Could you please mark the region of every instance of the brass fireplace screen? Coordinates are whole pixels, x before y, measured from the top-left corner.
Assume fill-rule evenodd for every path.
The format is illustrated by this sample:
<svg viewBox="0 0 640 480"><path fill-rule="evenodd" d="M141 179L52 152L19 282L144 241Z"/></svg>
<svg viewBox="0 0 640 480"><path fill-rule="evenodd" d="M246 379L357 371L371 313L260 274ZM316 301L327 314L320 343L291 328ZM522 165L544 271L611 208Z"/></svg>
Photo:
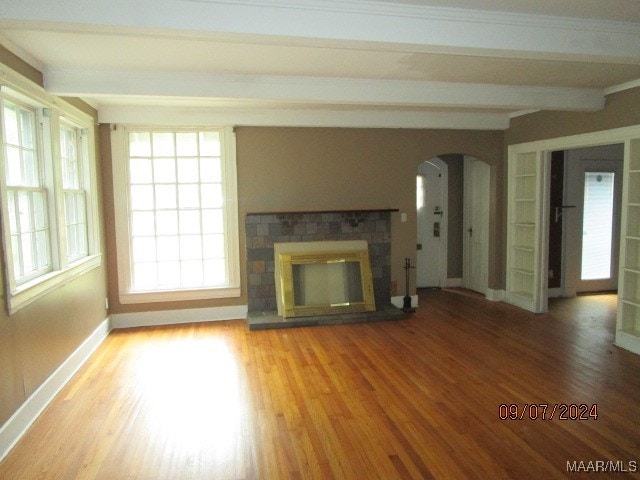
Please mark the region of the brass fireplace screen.
<svg viewBox="0 0 640 480"><path fill-rule="evenodd" d="M355 241L353 242L309 242L282 244L276 244L276 282L278 298L278 313L284 317L310 316L375 311L375 303L371 270L366 242ZM299 246L303 246L300 251L295 251ZM310 251L317 246L320 250ZM339 247L343 249L330 250Z"/></svg>

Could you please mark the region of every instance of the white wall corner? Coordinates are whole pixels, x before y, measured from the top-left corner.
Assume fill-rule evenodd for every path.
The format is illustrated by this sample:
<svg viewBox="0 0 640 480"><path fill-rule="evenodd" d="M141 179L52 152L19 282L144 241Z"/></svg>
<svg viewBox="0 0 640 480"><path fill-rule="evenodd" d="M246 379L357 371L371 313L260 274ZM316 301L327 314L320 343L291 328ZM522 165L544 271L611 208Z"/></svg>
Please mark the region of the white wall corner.
<svg viewBox="0 0 640 480"><path fill-rule="evenodd" d="M402 309L404 304L404 296L395 296L391 298L391 303L396 307ZM417 294L411 296L411 304L412 308L417 308L418 306L418 295Z"/></svg>
<svg viewBox="0 0 640 480"><path fill-rule="evenodd" d="M463 286L463 279L461 278L447 278L445 287L448 288L459 288Z"/></svg>
<svg viewBox="0 0 640 480"><path fill-rule="evenodd" d="M111 330L111 320L108 316L83 342L34 392L7 421L0 428L0 462L22 437L27 430L60 391L106 338Z"/></svg>
<svg viewBox="0 0 640 480"><path fill-rule="evenodd" d="M487 300L500 302L505 300L505 290L498 290L490 289L488 288L486 292L486 298Z"/></svg>
<svg viewBox="0 0 640 480"><path fill-rule="evenodd" d="M201 322L219 321L241 319L246 319L248 309L247 305L238 305L236 306L214 307L205 308L173 310L142 312L112 314L112 324L114 329L118 329L149 326L155 326Z"/></svg>

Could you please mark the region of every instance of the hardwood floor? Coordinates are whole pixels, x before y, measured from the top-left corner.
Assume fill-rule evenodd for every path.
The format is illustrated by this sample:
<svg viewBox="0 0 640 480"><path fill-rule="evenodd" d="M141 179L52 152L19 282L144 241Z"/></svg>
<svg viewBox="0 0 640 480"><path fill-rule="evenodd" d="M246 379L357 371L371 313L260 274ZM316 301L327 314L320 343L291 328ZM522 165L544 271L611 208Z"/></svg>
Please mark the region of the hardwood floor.
<svg viewBox="0 0 640 480"><path fill-rule="evenodd" d="M550 314L534 315L501 303L492 303L462 290L420 292L420 307L413 317L403 321L249 332L243 320L113 332L0 465L1 479L306 479L515 478L519 479L604 478L612 474L567 471L567 461L573 469L605 466L630 469L640 460L640 357L614 346L615 296L608 295L551 302ZM542 412L527 409L522 420L500 420L500 404L548 404L547 418L555 404L597 405L597 419L560 421L558 409L552 419L541 420ZM568 417L580 412L567 409Z"/></svg>

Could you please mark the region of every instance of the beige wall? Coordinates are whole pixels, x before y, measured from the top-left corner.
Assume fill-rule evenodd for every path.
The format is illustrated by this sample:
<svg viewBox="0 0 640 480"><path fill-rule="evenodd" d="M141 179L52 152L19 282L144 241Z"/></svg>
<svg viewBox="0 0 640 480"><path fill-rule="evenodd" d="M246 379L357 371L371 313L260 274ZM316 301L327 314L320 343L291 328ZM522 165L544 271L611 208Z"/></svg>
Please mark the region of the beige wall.
<svg viewBox="0 0 640 480"><path fill-rule="evenodd" d="M10 316L5 305L5 295L4 274L0 279L0 396L0 427L21 405L99 325L108 316L103 306L106 295L106 261L102 266L87 273ZM42 84L41 74L0 46L0 62L15 70L37 83ZM83 105L83 110L95 113L90 107Z"/></svg>
<svg viewBox="0 0 640 480"><path fill-rule="evenodd" d="M245 213L296 210L327 210L392 208L407 213L407 223L400 223L400 213L392 214L392 280L397 282L400 294L404 293L404 258L409 257L415 265L416 228L415 177L419 163L446 154L468 154L491 165L492 178L502 176L503 156L503 133L495 131L366 129L320 128L271 128L243 127L237 129L239 207L241 219ZM501 243L502 211L498 204L492 211L491 223L492 243L496 238L501 245L492 246L493 255L490 259L490 287L501 288L499 282L502 276ZM502 198L501 182L492 180L492 198ZM245 233L241 224L241 237Z"/></svg>
<svg viewBox="0 0 640 480"><path fill-rule="evenodd" d="M490 164L496 176L502 171L503 132L489 131L369 129L238 127L236 131L242 287L242 297L234 299L126 305L119 303L117 296L118 287L113 220L109 141L109 126L101 127L103 155L103 174L105 181L105 215L107 232L111 310L115 313L246 304L246 252L244 238L244 218L246 213L284 211L310 211L360 209L396 209L407 213L407 223L400 223L400 213L392 213L392 280L397 282L400 292L404 292L404 257L410 257L415 265L416 223L415 198L415 178L418 164L439 155L451 153L469 154ZM493 229L501 228L496 218L492 218ZM496 270L493 278L501 278L501 271ZM503 192L493 191L492 196L501 196ZM500 262L491 261L495 268L499 268Z"/></svg>
<svg viewBox="0 0 640 480"><path fill-rule="evenodd" d="M509 145L533 141L594 132L640 124L640 87L606 96L605 109L594 112L574 112L544 111L518 117L512 119L510 127L505 133L505 145Z"/></svg>

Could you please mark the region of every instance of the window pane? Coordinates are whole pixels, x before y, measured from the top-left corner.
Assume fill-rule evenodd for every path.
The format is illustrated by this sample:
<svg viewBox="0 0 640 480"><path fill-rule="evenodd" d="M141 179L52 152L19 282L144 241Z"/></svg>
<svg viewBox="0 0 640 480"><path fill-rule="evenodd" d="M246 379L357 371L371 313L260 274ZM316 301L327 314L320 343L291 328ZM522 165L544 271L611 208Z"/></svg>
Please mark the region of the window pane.
<svg viewBox="0 0 640 480"><path fill-rule="evenodd" d="M581 280L605 279L611 278L611 268L613 235L614 173L606 172L585 172L582 256Z"/></svg>
<svg viewBox="0 0 640 480"><path fill-rule="evenodd" d="M31 150L23 150L22 154L23 156L23 168L22 185L26 186L35 187L39 187L39 178L37 161L35 152Z"/></svg>
<svg viewBox="0 0 640 480"><path fill-rule="evenodd" d="M198 135L194 132L190 132L186 133L176 133L177 153L178 156L194 156L198 155Z"/></svg>
<svg viewBox="0 0 640 480"><path fill-rule="evenodd" d="M131 206L132 210L151 210L154 206L154 202L153 187L149 185L131 185Z"/></svg>
<svg viewBox="0 0 640 480"><path fill-rule="evenodd" d="M138 236L155 235L154 216L153 212L132 212L132 233L134 236Z"/></svg>
<svg viewBox="0 0 640 480"><path fill-rule="evenodd" d="M175 288L180 286L180 263L177 261L169 261L165 262L158 262L158 286L162 288Z"/></svg>
<svg viewBox="0 0 640 480"><path fill-rule="evenodd" d="M160 185L156 185L155 189L156 197L156 209L175 209L177 206L176 190L176 186L172 184L164 184Z"/></svg>
<svg viewBox="0 0 640 480"><path fill-rule="evenodd" d="M183 183L195 183L199 181L199 162L197 158L178 158L178 182Z"/></svg>
<svg viewBox="0 0 640 480"><path fill-rule="evenodd" d="M131 158L130 161L130 182L134 184L145 184L152 183L152 167L151 160L147 158Z"/></svg>
<svg viewBox="0 0 640 480"><path fill-rule="evenodd" d="M225 245L224 242L224 236L220 234L216 234L212 235L207 235L203 236L203 248L204 258L209 259L216 259L224 258Z"/></svg>
<svg viewBox="0 0 640 480"><path fill-rule="evenodd" d="M198 234L201 232L200 217L200 212L197 210L189 210L185 211L181 211L179 216L180 218L180 233L184 235L185 234Z"/></svg>
<svg viewBox="0 0 640 480"><path fill-rule="evenodd" d="M200 175L202 183L220 183L222 179L221 163L219 158L202 158L200 164Z"/></svg>
<svg viewBox="0 0 640 480"><path fill-rule="evenodd" d="M135 237L133 240L133 249L134 261L138 262L155 261L156 259L156 242L155 237Z"/></svg>
<svg viewBox="0 0 640 480"><path fill-rule="evenodd" d="M147 157L151 156L151 151L150 132L133 132L129 134L129 152L132 157L138 156L143 157Z"/></svg>
<svg viewBox="0 0 640 480"><path fill-rule="evenodd" d="M199 136L200 138L200 156L213 156L220 157L220 147L219 132L200 132Z"/></svg>
<svg viewBox="0 0 640 480"><path fill-rule="evenodd" d="M25 148L30 149L34 149L36 145L35 136L35 116L33 112L25 109L20 109L20 123L22 138L21 145Z"/></svg>
<svg viewBox="0 0 640 480"><path fill-rule="evenodd" d="M7 179L7 186L22 186L22 170L20 152L20 148L8 146L6 149L6 163L7 173L6 171Z"/></svg>
<svg viewBox="0 0 640 480"><path fill-rule="evenodd" d="M156 212L156 226L158 235L175 235L179 233L178 226L178 212L175 210L169 210L165 211L160 211Z"/></svg>
<svg viewBox="0 0 640 480"><path fill-rule="evenodd" d="M203 233L223 233L224 230L223 215L222 209L211 209L207 210L202 210L202 225Z"/></svg>
<svg viewBox="0 0 640 480"><path fill-rule="evenodd" d="M155 157L162 156L174 156L175 154L174 137L173 133L169 132L153 132L153 154Z"/></svg>
<svg viewBox="0 0 640 480"><path fill-rule="evenodd" d="M22 262L23 270L25 275L35 270L34 265L33 256L34 238L33 233L29 232L28 233L24 233L20 235L21 243Z"/></svg>
<svg viewBox="0 0 640 480"><path fill-rule="evenodd" d="M45 198L43 192L33 192L33 201L34 213L35 229L40 230L45 229L47 225L47 215L46 211Z"/></svg>
<svg viewBox="0 0 640 480"><path fill-rule="evenodd" d="M199 191L198 185L179 185L179 204L180 208L197 208L200 206Z"/></svg>
<svg viewBox="0 0 640 480"><path fill-rule="evenodd" d="M207 284L212 285L222 285L226 284L227 280L226 269L226 265L224 260L204 260L204 280Z"/></svg>
<svg viewBox="0 0 640 480"><path fill-rule="evenodd" d="M158 183L176 183L175 159L171 158L157 158L153 160L154 176L154 181Z"/></svg>
<svg viewBox="0 0 640 480"><path fill-rule="evenodd" d="M196 235L186 235L180 237L180 256L182 260L202 259L202 241L200 236Z"/></svg>
<svg viewBox="0 0 640 480"><path fill-rule="evenodd" d="M20 191L18 194L18 206L19 210L18 215L20 231L25 232L29 231L33 229L32 218L32 210L30 196L28 192Z"/></svg>
<svg viewBox="0 0 640 480"><path fill-rule="evenodd" d="M148 262L146 263L134 263L133 272L133 277L134 289L141 290L147 289L153 287L157 284L157 267L155 262Z"/></svg>
<svg viewBox="0 0 640 480"><path fill-rule="evenodd" d="M179 236L162 236L157 238L157 259L160 261L166 261L179 260L180 247L179 242Z"/></svg>
<svg viewBox="0 0 640 480"><path fill-rule="evenodd" d="M17 107L13 105L9 104L5 104L4 109L4 126L3 130L4 132L5 142L12 145L19 145L20 143L19 136Z"/></svg>
<svg viewBox="0 0 640 480"><path fill-rule="evenodd" d="M223 203L222 186L219 184L204 184L201 186L202 206L206 208L218 208L222 207Z"/></svg>
<svg viewBox="0 0 640 480"><path fill-rule="evenodd" d="M10 231L11 233L15 233L18 231L16 211L15 204L15 194L12 190L7 193L8 197L8 203Z"/></svg>
<svg viewBox="0 0 640 480"><path fill-rule="evenodd" d="M21 245L19 239L19 235L12 235L11 238L12 253L13 261L14 275L17 277L23 276L23 272L20 259L21 257Z"/></svg>
<svg viewBox="0 0 640 480"><path fill-rule="evenodd" d="M46 268L49 264L50 255L49 248L49 240L48 231L36 231L36 238L37 260L38 258L37 268L40 269Z"/></svg>
<svg viewBox="0 0 640 480"><path fill-rule="evenodd" d="M181 263L181 270L182 284L187 287L200 287L203 283L203 265L201 261L185 261Z"/></svg>

